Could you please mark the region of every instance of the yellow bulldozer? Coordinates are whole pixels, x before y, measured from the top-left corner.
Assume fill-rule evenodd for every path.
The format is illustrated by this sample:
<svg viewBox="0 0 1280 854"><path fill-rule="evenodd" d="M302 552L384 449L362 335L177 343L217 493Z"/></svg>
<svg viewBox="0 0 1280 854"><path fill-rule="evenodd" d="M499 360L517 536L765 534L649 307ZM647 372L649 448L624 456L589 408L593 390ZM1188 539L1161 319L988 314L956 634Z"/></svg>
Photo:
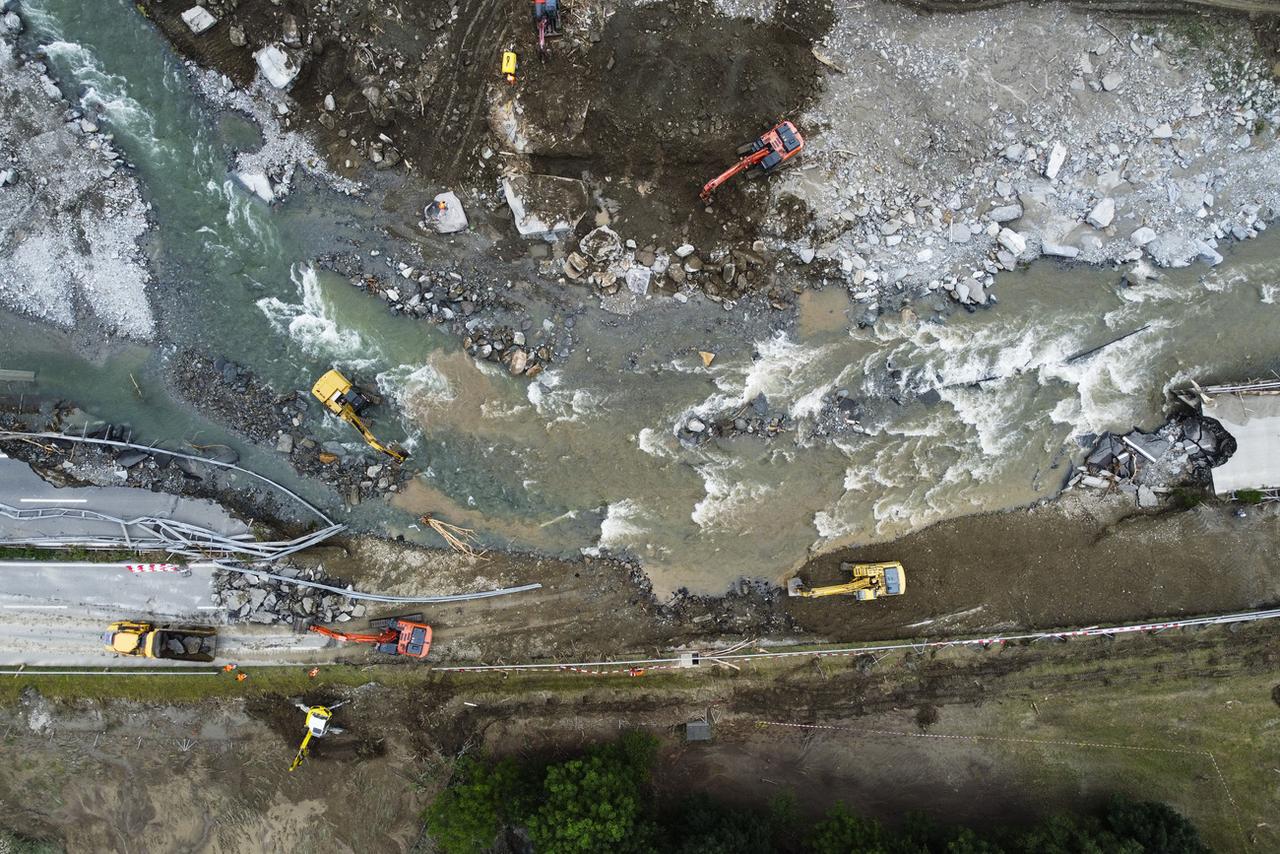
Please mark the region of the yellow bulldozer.
<svg viewBox="0 0 1280 854"><path fill-rule="evenodd" d="M327 410L353 426L358 431L369 446L399 462L403 462L409 454L395 444L385 444L378 440L368 428L361 417L368 408L378 402L370 393L361 391L339 371L335 369L327 372L316 381L311 390L314 397L322 403Z"/></svg>
<svg viewBox="0 0 1280 854"><path fill-rule="evenodd" d="M841 571L851 573L850 581L843 583L811 588L806 586L798 576L788 580L787 590L789 596L806 597L820 597L836 595L853 595L857 601L869 601L884 596L902 595L905 590L905 572L900 562L883 562L879 563L841 563Z"/></svg>

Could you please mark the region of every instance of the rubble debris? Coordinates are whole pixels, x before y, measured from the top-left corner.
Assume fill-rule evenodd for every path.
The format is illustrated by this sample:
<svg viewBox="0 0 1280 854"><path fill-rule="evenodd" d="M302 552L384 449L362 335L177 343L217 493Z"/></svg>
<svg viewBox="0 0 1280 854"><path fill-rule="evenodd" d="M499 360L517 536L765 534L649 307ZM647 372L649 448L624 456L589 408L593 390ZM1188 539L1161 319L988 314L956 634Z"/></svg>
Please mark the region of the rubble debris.
<svg viewBox="0 0 1280 854"><path fill-rule="evenodd" d="M1104 433L1097 438L1081 466L1077 468L1068 483L1068 488L1076 486L1098 489L1121 489L1132 493L1141 508L1153 508L1155 495L1183 486L1204 486L1210 482L1212 467L1222 465L1235 452L1235 441L1215 419L1192 415L1176 415L1152 434L1134 430L1124 435Z"/></svg>
<svg viewBox="0 0 1280 854"><path fill-rule="evenodd" d="M215 605L225 608L229 622L245 622L261 624L291 624L301 621L323 624L347 622L365 616L367 605L343 595L259 574L216 570L212 579L212 600ZM271 571L277 575L352 589L352 585L343 585L325 577L322 567L306 568L288 565L274 565Z"/></svg>

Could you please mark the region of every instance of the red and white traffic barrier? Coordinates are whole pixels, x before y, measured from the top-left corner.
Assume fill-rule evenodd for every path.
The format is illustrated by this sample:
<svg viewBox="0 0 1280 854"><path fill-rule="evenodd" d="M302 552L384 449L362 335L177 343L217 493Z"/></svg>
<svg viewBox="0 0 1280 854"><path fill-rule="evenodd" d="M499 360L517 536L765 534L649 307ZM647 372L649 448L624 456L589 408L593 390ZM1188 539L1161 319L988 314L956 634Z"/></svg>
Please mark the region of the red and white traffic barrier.
<svg viewBox="0 0 1280 854"><path fill-rule="evenodd" d="M125 567L130 573L138 574L147 573L183 573L187 571L184 566L163 563L161 564L151 563L153 564L126 564Z"/></svg>

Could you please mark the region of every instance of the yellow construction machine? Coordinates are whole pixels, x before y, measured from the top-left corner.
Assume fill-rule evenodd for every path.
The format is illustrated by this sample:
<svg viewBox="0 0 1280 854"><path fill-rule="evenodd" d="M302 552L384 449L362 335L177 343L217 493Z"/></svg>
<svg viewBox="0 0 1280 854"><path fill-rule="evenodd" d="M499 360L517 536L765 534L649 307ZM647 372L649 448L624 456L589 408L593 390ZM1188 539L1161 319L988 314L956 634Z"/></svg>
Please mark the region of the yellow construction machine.
<svg viewBox="0 0 1280 854"><path fill-rule="evenodd" d="M841 571L851 573L850 582L813 588L806 587L798 576L787 581L788 596L809 597L821 597L835 595L854 595L857 601L870 601L882 596L901 595L905 590L905 574L902 564L898 562L876 563L841 563Z"/></svg>
<svg viewBox="0 0 1280 854"><path fill-rule="evenodd" d="M297 752L288 770L292 772L300 766L307 756L310 743L313 738L322 738L329 734L338 735L345 731L340 727L334 726L331 722L334 710L350 701L343 701L329 706L317 705L309 705L299 702L294 704L301 710L306 712L304 736Z"/></svg>
<svg viewBox="0 0 1280 854"><path fill-rule="evenodd" d="M111 651L123 655L153 659L208 662L213 661L216 648L216 629L209 627L157 627L149 623L138 621L119 621L111 624L102 639Z"/></svg>
<svg viewBox="0 0 1280 854"><path fill-rule="evenodd" d="M328 411L355 427L369 446L391 457L398 462L403 462L408 456L406 452L394 444L387 445L378 440L366 426L361 416L368 408L377 402L371 394L359 390L338 370L334 369L327 372L315 382L312 388L312 395L321 402Z"/></svg>

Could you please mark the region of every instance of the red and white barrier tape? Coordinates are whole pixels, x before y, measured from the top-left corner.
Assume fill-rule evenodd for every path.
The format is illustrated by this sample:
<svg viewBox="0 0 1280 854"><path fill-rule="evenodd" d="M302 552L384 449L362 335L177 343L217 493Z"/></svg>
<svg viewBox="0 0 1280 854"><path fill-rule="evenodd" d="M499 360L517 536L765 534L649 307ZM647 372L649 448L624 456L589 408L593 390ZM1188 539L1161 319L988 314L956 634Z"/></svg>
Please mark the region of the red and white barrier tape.
<svg viewBox="0 0 1280 854"><path fill-rule="evenodd" d="M186 572L185 567L172 564L156 564L128 564L124 567L131 573L137 574L148 573L182 573Z"/></svg>

